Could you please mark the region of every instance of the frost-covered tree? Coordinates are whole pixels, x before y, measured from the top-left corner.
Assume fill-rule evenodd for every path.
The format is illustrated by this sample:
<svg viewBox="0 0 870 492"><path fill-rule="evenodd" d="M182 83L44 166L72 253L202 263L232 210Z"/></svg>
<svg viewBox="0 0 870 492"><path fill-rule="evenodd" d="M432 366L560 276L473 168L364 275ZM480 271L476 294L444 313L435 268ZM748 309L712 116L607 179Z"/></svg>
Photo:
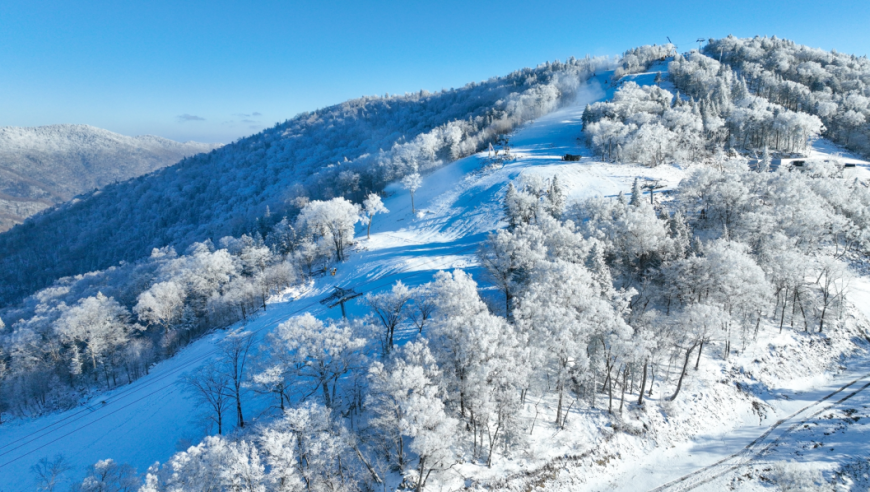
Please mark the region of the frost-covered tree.
<svg viewBox="0 0 870 492"><path fill-rule="evenodd" d="M631 197L628 205L637 206L640 204L641 198L641 190L639 185L638 178L635 178L632 185L631 193Z"/></svg>
<svg viewBox="0 0 870 492"><path fill-rule="evenodd" d="M306 312L281 324L270 338L270 343L280 345L274 350L284 350L288 352L275 362L279 365L278 371L282 373L292 373L295 377L310 380L313 387L309 394L320 389L325 407L334 408L337 404L339 380L361 362L361 350L367 343L366 339L359 336L362 327L344 320L326 324Z"/></svg>
<svg viewBox="0 0 870 492"><path fill-rule="evenodd" d="M477 284L462 270L451 273L438 273L430 287L435 295L436 309L428 335L435 357L445 369L444 380L452 401L457 402L459 415L468 422L473 438L472 455L477 458L487 454L487 464L491 466L496 444L517 436L519 425L515 417L520 405L520 394L528 388L529 359L527 347L503 318L491 314L477 293Z"/></svg>
<svg viewBox="0 0 870 492"><path fill-rule="evenodd" d="M757 172L767 172L771 169L772 161L769 151L768 147L765 146L761 157L758 161L757 166Z"/></svg>
<svg viewBox="0 0 870 492"><path fill-rule="evenodd" d="M360 472L352 448L353 439L348 430L335 417L329 409L314 403L308 402L296 408L287 410L283 418L271 425L270 429L289 437L281 441L292 447L293 465L291 478L299 477L303 486L302 490L325 492L331 491L346 492L357 490ZM277 473L279 477L291 474L289 469L272 469L270 475ZM285 454L285 459L290 457Z"/></svg>
<svg viewBox="0 0 870 492"><path fill-rule="evenodd" d="M36 464L31 467L31 472L36 478L37 491L53 492L58 489L65 480L63 477L72 468L63 454L57 454L50 460L46 457L41 458Z"/></svg>
<svg viewBox="0 0 870 492"><path fill-rule="evenodd" d="M674 393L669 399L674 401L679 394L690 363L690 358L694 350L698 348L696 364L695 368L697 369L705 342L709 342L719 324L727 324L727 313L718 307L705 304L693 304L680 314L677 324L680 328L677 333L679 348L685 352L683 363Z"/></svg>
<svg viewBox="0 0 870 492"><path fill-rule="evenodd" d="M176 454L161 467L156 464L151 467L146 474L144 486L139 490L143 492L176 492L236 491L265 492L265 468L260 459L258 450L254 445L243 440L236 442L230 441L220 436L208 436L199 444Z"/></svg>
<svg viewBox="0 0 870 492"><path fill-rule="evenodd" d="M509 183L505 195L503 205L505 216L510 230L522 224L526 224L532 221L537 215L539 205L538 196L523 189L518 190L513 183Z"/></svg>
<svg viewBox="0 0 870 492"><path fill-rule="evenodd" d="M73 488L77 492L133 492L139 488L139 479L135 470L130 464L119 464L111 459L98 461L98 462L88 467L87 474L84 480L77 486Z"/></svg>
<svg viewBox="0 0 870 492"><path fill-rule="evenodd" d="M371 226L374 216L379 213L389 213L389 210L384 205L379 195L375 193L370 193L363 202L363 210L365 214L362 218L363 222L365 222L367 230L367 238L370 238L370 234Z"/></svg>
<svg viewBox="0 0 870 492"><path fill-rule="evenodd" d="M98 293L97 296L84 299L67 311L57 322L55 329L60 337L68 343L83 345L96 376L97 365L104 365L107 385L109 376L109 366L112 361L110 357L119 347L127 343L133 328L126 323L129 317L128 311L115 300ZM79 373L82 369L73 365L72 370L74 374Z"/></svg>
<svg viewBox="0 0 870 492"><path fill-rule="evenodd" d="M546 197L547 201L547 209L554 218L560 219L565 207L565 200L564 191L559 183L558 176L554 175L550 182Z"/></svg>
<svg viewBox="0 0 870 492"><path fill-rule="evenodd" d="M285 216L281 221L274 225L265 238L265 242L275 253L285 257L294 251L299 239L295 229Z"/></svg>
<svg viewBox="0 0 870 492"><path fill-rule="evenodd" d="M507 230L500 230L490 235L478 251L478 256L489 280L505 295L505 314L509 319L512 315L514 299L519 293L525 281L528 270L535 261L544 257L545 253L543 244L531 234L526 234L521 231L511 232Z"/></svg>
<svg viewBox="0 0 870 492"><path fill-rule="evenodd" d="M402 186L409 191L412 207L412 213L416 214L416 211L414 203L414 199L415 193L422 185L422 179L418 172L414 172L404 177L401 182Z"/></svg>
<svg viewBox="0 0 870 492"><path fill-rule="evenodd" d="M369 293L364 296L363 302L371 311L382 328L378 336L381 347L382 354L388 355L393 348L396 330L400 323L405 320L409 304L413 296L413 291L407 287L399 280L389 291L378 293Z"/></svg>
<svg viewBox="0 0 870 492"><path fill-rule="evenodd" d="M630 339L633 330L622 320L622 311L627 308L627 303L611 303L611 299L604 295L590 273L584 266L558 260L551 263L541 263L535 268L532 281L520 301L516 314L518 327L528 335L530 344L533 348L533 366L542 369L552 380L559 399L554 420L558 426L563 422L564 400L570 377L581 381L588 377L589 353L598 348L594 344L603 344L607 349Z"/></svg>
<svg viewBox="0 0 870 492"><path fill-rule="evenodd" d="M259 447L263 456L263 461L270 471L266 478L267 490L277 492L296 492L304 489L304 482L298 474L298 460L295 434L268 427L259 435Z"/></svg>
<svg viewBox="0 0 870 492"><path fill-rule="evenodd" d="M227 373L215 364L206 364L182 378L185 389L195 400L208 409L207 418L217 426L218 435L222 434L224 427L225 414L231 406L232 397L231 380Z"/></svg>
<svg viewBox="0 0 870 492"><path fill-rule="evenodd" d="M254 342L253 333L240 328L230 332L218 343L222 358L223 369L229 378L230 393L235 402L238 427L245 428L245 422L243 414L242 395L248 378L249 364L248 358Z"/></svg>
<svg viewBox="0 0 870 492"><path fill-rule="evenodd" d="M434 297L428 285L424 285L413 289L410 307L408 307L408 318L418 330L418 334L422 334L424 327L426 327L432 316L435 309Z"/></svg>
<svg viewBox="0 0 870 492"><path fill-rule="evenodd" d="M396 458L397 464L403 471L414 455L418 461L413 474L413 482L418 490L422 490L430 474L434 471L448 468L454 463L455 457L453 445L458 422L446 413L440 394L439 383L440 373L435 360L424 342L408 342L389 359L388 365L375 361L369 370L370 392L366 402L373 415L371 423L389 443L390 447ZM410 440L406 448L405 439Z"/></svg>
<svg viewBox="0 0 870 492"><path fill-rule="evenodd" d="M184 307L185 295L183 288L173 281L155 283L151 288L141 294L134 309L139 319L150 324L161 326L164 331L168 331L170 327L181 315Z"/></svg>
<svg viewBox="0 0 870 492"><path fill-rule="evenodd" d="M359 207L342 198L335 198L328 201L312 201L301 211L297 219L298 228L306 230L316 239L322 240L331 244L338 261L343 261L345 257L345 248L353 242L354 225L359 219Z"/></svg>

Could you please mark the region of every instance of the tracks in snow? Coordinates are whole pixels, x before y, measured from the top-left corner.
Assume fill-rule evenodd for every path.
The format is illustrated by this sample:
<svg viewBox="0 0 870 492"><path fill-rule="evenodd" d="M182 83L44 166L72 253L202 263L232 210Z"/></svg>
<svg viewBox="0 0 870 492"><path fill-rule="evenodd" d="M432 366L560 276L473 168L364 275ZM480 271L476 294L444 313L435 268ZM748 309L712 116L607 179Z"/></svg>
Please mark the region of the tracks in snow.
<svg viewBox="0 0 870 492"><path fill-rule="evenodd" d="M649 492L680 491L693 490L743 466L747 465L772 448L785 436L826 411L848 400L870 386L870 372L846 384L837 390L806 406L789 416L776 422L761 435L739 451L721 460L655 488ZM858 386L860 381L865 383L831 404L824 405L826 402L852 388ZM790 423L791 424L777 433L783 426Z"/></svg>

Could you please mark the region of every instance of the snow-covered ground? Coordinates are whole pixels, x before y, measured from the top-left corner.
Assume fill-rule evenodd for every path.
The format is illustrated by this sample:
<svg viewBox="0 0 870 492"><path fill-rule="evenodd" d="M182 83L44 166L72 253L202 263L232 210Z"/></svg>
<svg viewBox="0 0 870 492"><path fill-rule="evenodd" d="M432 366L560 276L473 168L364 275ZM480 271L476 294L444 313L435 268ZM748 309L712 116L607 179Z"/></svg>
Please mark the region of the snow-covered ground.
<svg viewBox="0 0 870 492"><path fill-rule="evenodd" d="M362 227L357 230L357 243L348 261L338 265L337 275L319 278L304 289L273 299L266 312L248 322L247 328L262 336L290 317L307 311L324 318L341 316L338 308L328 310L318 302L337 285L366 293L386 288L399 280L411 286L426 282L440 269L464 268L477 277L475 250L488 233L501 226L501 197L507 184L523 175L558 176L570 202L597 195L611 196L629 191L635 178L656 180L671 189L686 175L687 169L676 166L647 167L601 163L590 157L579 141L582 111L587 103L606 98L615 90L608 83L609 72L592 79L573 104L521 127L511 138L511 151L517 159L496 165L483 153L459 160L425 177L423 187L416 192L417 215L411 213L410 196L397 185L390 186L384 203L391 213L375 216L370 240ZM548 402L529 402L527 412L533 416L539 403L542 416L535 430L531 455L500 460L491 470L478 465L460 466L440 479L447 488L489 484L491 480L539 468L562 458L560 466L536 478L540 484L570 490L584 488L637 490L653 488L737 453L778 421L811 404L807 410L787 419L768 435L765 444L838 397L811 405L827 394L870 371L870 365L853 364L839 375L826 375L823 363L810 362L803 373L771 376L764 383L784 385L763 402L769 407L753 413L749 395L735 396L734 385L711 392L701 384L722 368L718 362L704 362L700 374L687 382L684 396L690 403L679 417L637 413L636 421L648 421L653 428L669 430L673 434L644 440L605 426L606 419L592 415L570 419L566 430L559 433L545 423ZM32 490L33 478L28 469L41 458L63 453L79 477L87 466L105 458L132 465L140 472L204 437L205 426L194 403L186 397L179 383L181 376L213 357L224 332L217 332L187 347L176 356L153 367L149 375L128 386L95 397L86 406L34 420L2 425L0 438L0 490ZM251 396L246 412L255 419L271 412L268 400ZM856 282L854 303L870 309L870 282ZM748 357L762 357L767 347L759 342L756 353L746 352L731 367L746 363ZM780 343L799 343L768 330L763 331L762 339ZM643 84L652 84L657 67L652 72L625 77ZM361 304L350 303L348 315L362 315L367 311ZM579 163L560 160L565 153L587 155ZM578 455L592 453L587 457L599 467L592 471ZM744 404L722 409L723 403L732 404L740 397ZM861 379L846 390L860 387L869 379ZM720 417L715 423L702 418Z"/></svg>
<svg viewBox="0 0 870 492"><path fill-rule="evenodd" d="M485 153L459 160L425 177L423 186L416 194L417 216L412 214L409 194L396 185L386 190L392 195L384 201L391 213L375 216L369 241L362 226L357 230L358 245L348 261L338 265L337 275L319 278L303 292L284 296L269 305L268 310L248 323L248 329L262 336L293 315L309 312L323 318L340 316L339 308L329 311L318 302L336 285L355 288L360 293L386 288L399 280L411 286L430 281L435 271L464 267L474 273L478 243L501 224L501 197L506 184L526 172L549 178L557 174L571 200L628 191L635 176L658 179L672 187L685 175L681 168L669 166L652 169L646 167L604 164L585 157L580 163L560 161L563 154L583 152L579 144L582 111L587 103L602 99L614 90L604 83L609 73L594 78L574 104L522 127L511 139L512 151L518 158L494 169ZM156 461L164 461L177 451L204 437L204 425L198 409L185 395L179 379L215 355L217 342L225 335L222 331L206 337L181 351L178 355L153 367L149 375L127 386L96 396L86 406L29 421L4 424L0 429L0 490L31 490L34 481L29 468L41 458L63 453L79 477L87 466L106 458L133 465L141 473ZM248 414L255 417L269 411L268 400L251 398ZM348 315L363 315L366 309L358 303L348 304Z"/></svg>

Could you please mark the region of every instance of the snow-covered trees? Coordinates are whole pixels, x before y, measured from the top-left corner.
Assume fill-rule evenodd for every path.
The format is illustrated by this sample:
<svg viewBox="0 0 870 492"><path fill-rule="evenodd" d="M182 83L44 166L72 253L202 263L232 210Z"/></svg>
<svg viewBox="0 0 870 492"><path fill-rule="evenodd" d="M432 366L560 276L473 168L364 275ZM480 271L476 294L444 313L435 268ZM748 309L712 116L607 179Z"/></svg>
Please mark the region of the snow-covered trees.
<svg viewBox="0 0 870 492"><path fill-rule="evenodd" d="M675 257L680 248L679 244L671 237L668 222L657 216L655 209L645 200L637 200L634 206L619 200L608 200L600 198L592 198L575 206L570 213L579 222L583 223L583 232L586 237L600 239L603 243L614 262L625 275L622 282L626 285L641 282L650 270L658 267L663 261Z"/></svg>
<svg viewBox="0 0 870 492"><path fill-rule="evenodd" d="M220 436L208 436L198 445L176 454L160 468L156 464L148 470L141 492L182 492L231 491L240 490L254 492L265 492L266 473L257 448L247 441L231 442Z"/></svg>
<svg viewBox="0 0 870 492"><path fill-rule="evenodd" d="M139 487L139 479L134 468L128 464L119 464L111 459L104 459L92 465L88 468L87 475L81 484L73 488L77 492L134 492Z"/></svg>
<svg viewBox="0 0 870 492"><path fill-rule="evenodd" d="M370 193L363 202L363 210L365 215L362 217L362 221L366 224L367 238L370 238L370 234L371 226L374 216L379 213L389 213L389 210L384 206L380 196L374 193Z"/></svg>
<svg viewBox="0 0 870 492"><path fill-rule="evenodd" d="M110 374L115 375L109 369L116 361L114 356L119 348L127 342L133 327L127 324L129 317L128 311L113 299L98 293L97 296L84 299L77 305L69 309L58 321L56 329L61 339L72 345L72 359L69 371L74 375L82 373L82 361L79 357L80 345L84 348L85 355L91 363L95 376L98 364L103 366L107 385Z"/></svg>
<svg viewBox="0 0 870 492"><path fill-rule="evenodd" d="M47 381L38 385L55 394L48 398L40 392L24 399L27 407L51 409L74 403L75 393L87 391L89 386L100 385L110 387L132 381L147 373L154 362L173 355L178 349L212 328L228 326L240 320L245 321L258 310L266 309L267 299L280 290L300 280L296 266L278 250L267 247L258 232L236 238L228 237L219 240L224 249L215 249L210 241L193 244L184 255L179 255L171 248L156 248L148 259L65 280L54 287L40 292L21 307L9 309L19 321L16 325L0 332L0 353L8 352L17 378ZM282 221L276 227L277 233L284 234L290 226ZM82 373L100 373L100 378L77 377ZM280 248L299 249L295 242ZM297 242L295 234L284 239ZM49 384L45 377L57 379ZM0 399L7 397L0 390Z"/></svg>
<svg viewBox="0 0 870 492"><path fill-rule="evenodd" d="M505 218L507 219L509 227L513 228L521 224L529 223L537 213L538 203L538 197L523 190L517 190L513 183L509 183L504 199Z"/></svg>
<svg viewBox="0 0 870 492"><path fill-rule="evenodd" d="M647 45L627 50L623 53L620 64L616 69L614 73L614 80L617 80L624 75L634 73L642 72L646 70L652 62L659 60L663 60L675 52L677 47L672 44L668 43L663 45Z"/></svg>
<svg viewBox="0 0 870 492"><path fill-rule="evenodd" d="M506 230L500 230L489 236L485 244L479 249L478 254L481 263L488 275L488 279L502 292L505 298L505 316L512 317L513 301L524 279L525 270L535 259L534 254L543 255L542 248L533 249L537 244L524 241L525 237L510 232Z"/></svg>
<svg viewBox="0 0 870 492"><path fill-rule="evenodd" d="M402 179L401 183L403 187L409 191L411 201L412 209L412 213L416 215L416 211L414 203L414 199L415 193L422 185L422 180L419 174L416 171L410 174L409 174Z"/></svg>
<svg viewBox="0 0 870 492"><path fill-rule="evenodd" d="M476 291L477 286L470 276L460 270L450 274L443 272L438 274L431 285L436 309L428 335L436 358L444 371L444 383L459 417L467 421L472 432L472 455L477 458L487 454L487 463L491 465L496 444L515 437L519 427L515 418L521 394L527 387L529 355L526 349L522 347L522 341L504 319L490 314Z"/></svg>
<svg viewBox="0 0 870 492"><path fill-rule="evenodd" d="M674 156L675 149L682 133L699 132L699 125L692 122L684 122L675 116L685 113L682 110L671 108L672 93L655 86L642 87L633 82L627 82L621 86L611 102L599 102L588 106L583 116L584 132L590 145L607 160L620 162L633 161L655 166Z"/></svg>
<svg viewBox="0 0 870 492"><path fill-rule="evenodd" d="M564 211L565 201L563 191L558 180L558 176L554 176L546 181L537 175L531 174L521 176L519 188L515 187L513 182L509 183L503 200L503 206L505 217L511 230L522 224L527 224L533 221L537 222L540 215L547 214L558 219Z"/></svg>
<svg viewBox="0 0 870 492"><path fill-rule="evenodd" d="M758 37L741 39L730 36L712 41L705 47L705 52L719 56L745 79L744 85L754 93L788 109L788 112L777 114L772 133L776 140L788 142L790 138L799 137L800 133L794 130L809 113L820 119L826 136L841 144L867 154L870 146L866 130L870 107L867 102L866 90L870 65L866 59L833 51L829 52L800 45L785 39Z"/></svg>
<svg viewBox="0 0 870 492"><path fill-rule="evenodd" d="M60 489L63 479L64 474L72 468L66 459L63 454L57 454L50 460L46 457L41 458L36 464L31 467L31 471L36 479L37 490L41 492L53 492Z"/></svg>
<svg viewBox="0 0 870 492"><path fill-rule="evenodd" d="M431 93L424 91L392 96L367 96L303 114L208 153L187 158L181 164L137 179L108 186L96 193L79 198L87 205L58 208L26 231L10 231L0 238L0 305L10 305L59 278L107 268L122 261L133 262L149 254L154 245L170 245L181 251L194 242L269 227L286 216L291 219L305 203L296 199L327 200L341 196L358 201L411 173L414 162L422 174L451 161L484 149L499 136L574 99L583 81L596 71L612 68L615 60L609 57L572 58L563 62L551 62L457 88ZM57 237L76 239L58 244ZM267 206L272 217L263 217Z"/></svg>
<svg viewBox="0 0 870 492"><path fill-rule="evenodd" d="M337 198L327 201L312 201L301 211L297 219L298 228L306 230L312 235L315 240L323 241L331 244L338 261L345 260L345 248L353 242L354 225L359 219L359 207L342 198Z"/></svg>
<svg viewBox="0 0 870 492"><path fill-rule="evenodd" d="M243 412L242 397L243 386L247 381L248 359L254 340L252 333L240 328L228 333L220 343L220 350L222 357L222 369L228 376L231 396L235 401L238 427L243 428L245 424Z"/></svg>
<svg viewBox="0 0 870 492"><path fill-rule="evenodd" d="M729 358L774 323L809 331L833 330L841 320L848 279L843 260L866 250L870 199L864 186L844 179L836 163L808 162L805 171L752 172L743 157L722 156L713 166L697 169L666 199L654 204L640 198L640 180L634 187L634 200L595 197L573 205L562 215L549 212L558 183L524 175L518 189L533 199L535 213L489 236L478 251L484 276L477 280L464 271L438 272L431 282L411 288L400 282L368 292L359 302L370 310L367 317L333 322L306 315L290 318L271 334L259 355L252 388L268 394L281 414L270 422L265 411L259 425L238 429L232 440L212 440L173 457L166 465L149 470L145 490L179 490L185 473L218 489L313 490L391 487L425 489L440 472L458 462L496 467L502 458L515 455L544 427L557 431L590 414L624 425L619 415L636 405L660 405L668 413L680 404L704 360ZM237 403L231 371L210 370L225 377L201 400L215 420L220 418L212 402L228 406ZM246 279L240 249L226 245L238 278ZM229 293L234 279L220 289ZM192 460L211 462L208 469Z"/></svg>
<svg viewBox="0 0 870 492"><path fill-rule="evenodd" d="M413 291L399 281L387 292L366 294L363 301L372 311L382 328L378 336L382 352L385 356L389 354L394 344L395 332L400 322L404 321L406 317L407 306L413 295Z"/></svg>
<svg viewBox="0 0 870 492"><path fill-rule="evenodd" d="M198 445L176 454L161 466L156 464L149 469L144 481L143 492L232 491L268 492L335 491L356 491L360 482L359 464L352 452L352 439L327 408L313 404L306 404L289 410L278 420L255 429L253 434L241 439L230 440L219 436L208 436Z"/></svg>
<svg viewBox="0 0 870 492"><path fill-rule="evenodd" d="M397 464L403 471L409 461L405 448L405 439L411 439L407 450L416 455L417 464L412 482L417 490L422 490L431 472L449 467L454 463L455 453L451 448L458 422L446 414L439 387L440 371L425 342L409 342L389 359L389 367L380 362L374 362L369 370L370 392L367 402L372 411L371 423L389 443Z"/></svg>
<svg viewBox="0 0 870 492"><path fill-rule="evenodd" d="M182 288L176 283L172 281L156 283L147 291L141 294L134 309L140 319L148 323L159 325L166 331L181 315L184 306L185 294Z"/></svg>
<svg viewBox="0 0 870 492"><path fill-rule="evenodd" d="M542 264L535 268L534 276L526 292L520 300L516 315L519 328L526 334L533 349L533 366L541 369L553 380L558 397L558 404L555 417L557 425L562 424L564 399L569 378L582 382L587 379L589 366L588 354L597 348L589 346L596 342L607 346L620 345L631 337L632 330L622 319L622 311L627 307L627 303L615 309L609 298L603 296L598 286L584 266L557 260L551 263Z"/></svg>
<svg viewBox="0 0 870 492"><path fill-rule="evenodd" d="M307 313L281 324L270 339L271 344L280 345L274 350L285 350L287 354L282 354L275 362L280 364L279 373L290 373L297 378L310 380L313 387L308 394L321 390L324 405L328 408L334 408L339 380L360 363L360 351L368 341L358 335L362 328L345 320L325 324Z"/></svg>
<svg viewBox="0 0 870 492"><path fill-rule="evenodd" d="M656 85L642 87L631 81L622 84L611 101L589 104L583 116L584 131L588 142L596 152L608 161L621 162L639 162L653 166L672 161L696 161L714 154L719 146L758 151L766 147L782 152L799 152L805 149L809 139L825 131L825 125L806 104L795 104L789 99L772 98L770 92L756 91L756 95L751 94L745 80L725 65L696 51L692 51L687 56L675 55L668 68L670 79L684 96L672 94ZM859 117L844 118L844 128L861 124Z"/></svg>

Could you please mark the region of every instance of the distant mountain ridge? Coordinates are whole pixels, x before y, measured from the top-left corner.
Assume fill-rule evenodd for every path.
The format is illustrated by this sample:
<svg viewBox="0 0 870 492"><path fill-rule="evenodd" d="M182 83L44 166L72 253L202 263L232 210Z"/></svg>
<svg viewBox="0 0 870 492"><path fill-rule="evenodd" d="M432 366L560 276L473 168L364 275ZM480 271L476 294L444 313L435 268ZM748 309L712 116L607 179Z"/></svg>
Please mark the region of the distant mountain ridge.
<svg viewBox="0 0 870 492"><path fill-rule="evenodd" d="M53 205L67 201L79 194L145 174L175 163L186 157L215 149L222 145L193 142L178 142L152 135L130 137L85 124L63 124L37 127L0 127L0 232L7 230L32 215Z"/></svg>

